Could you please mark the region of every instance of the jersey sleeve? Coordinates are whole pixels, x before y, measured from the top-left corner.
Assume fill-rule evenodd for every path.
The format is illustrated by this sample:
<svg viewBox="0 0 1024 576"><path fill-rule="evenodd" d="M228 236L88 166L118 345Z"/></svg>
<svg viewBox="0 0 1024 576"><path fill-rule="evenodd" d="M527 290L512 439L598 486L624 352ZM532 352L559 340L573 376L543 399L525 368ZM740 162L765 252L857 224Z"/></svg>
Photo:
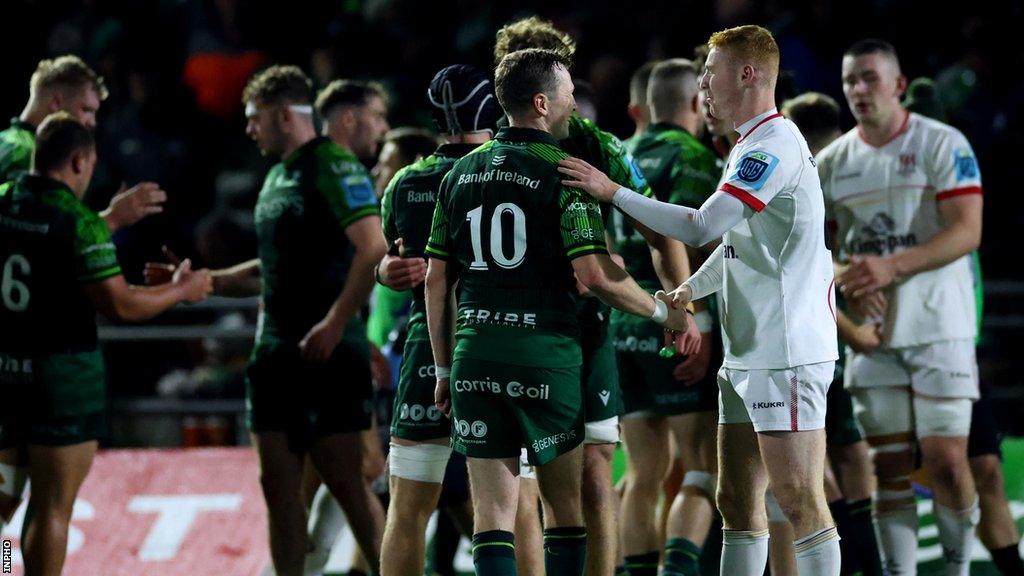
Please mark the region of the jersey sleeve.
<svg viewBox="0 0 1024 576"><path fill-rule="evenodd" d="M566 254L571 260L589 254L607 254L607 249L602 211L598 203L586 193L578 189L563 187L559 194L560 223L562 242Z"/></svg>
<svg viewBox="0 0 1024 576"><path fill-rule="evenodd" d="M343 229L360 219L369 216L379 215L379 209L372 181L368 173L364 170L348 170L336 171L332 166L321 164L320 175L318 186L339 223Z"/></svg>
<svg viewBox="0 0 1024 576"><path fill-rule="evenodd" d="M719 187L720 190L733 196L755 212L761 212L766 206L781 190L785 184L785 168L779 155L770 152L760 145L738 153L735 164L731 166L725 179Z"/></svg>
<svg viewBox="0 0 1024 576"><path fill-rule="evenodd" d="M106 223L96 214L83 207L76 215L75 234L74 242L76 275L80 283L85 284L99 281L119 275L122 271L117 259L116 248L111 239L110 233Z"/></svg>
<svg viewBox="0 0 1024 576"><path fill-rule="evenodd" d="M8 130L0 134L0 182L12 180L20 174L29 170L33 148L33 142L31 138Z"/></svg>
<svg viewBox="0 0 1024 576"><path fill-rule="evenodd" d="M434 208L430 233L425 251L428 256L446 261L451 260L453 251L449 227L449 218L447 205L449 177L450 173L443 178L439 188Z"/></svg>
<svg viewBox="0 0 1024 576"><path fill-rule="evenodd" d="M647 197L652 197L654 193L640 169L635 159L629 152L621 140L608 132L598 131L598 138L601 144L602 153L605 158L610 179L621 186L631 189Z"/></svg>
<svg viewBox="0 0 1024 576"><path fill-rule="evenodd" d="M389 244L394 242L400 235L397 227L396 214L394 203L396 199L396 190L405 172L404 168L396 173L386 187L381 199L380 210L382 225L382 230L385 237Z"/></svg>
<svg viewBox="0 0 1024 576"><path fill-rule="evenodd" d="M957 130L950 128L945 135L937 140L935 152L930 155L931 160L929 176L936 191L936 200L940 201L962 195L982 193L981 177L976 157L966 138Z"/></svg>

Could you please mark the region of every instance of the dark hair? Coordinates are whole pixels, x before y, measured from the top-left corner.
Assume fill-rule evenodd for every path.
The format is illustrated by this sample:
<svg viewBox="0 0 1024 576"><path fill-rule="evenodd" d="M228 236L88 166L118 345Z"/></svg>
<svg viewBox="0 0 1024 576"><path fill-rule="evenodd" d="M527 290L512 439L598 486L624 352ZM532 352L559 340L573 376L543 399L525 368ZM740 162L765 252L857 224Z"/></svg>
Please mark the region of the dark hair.
<svg viewBox="0 0 1024 576"><path fill-rule="evenodd" d="M648 102L652 115L656 115L660 120L667 120L689 105L688 100L698 92L697 80L700 73L692 60L681 58L673 58L659 63L653 68L649 78L648 93Z"/></svg>
<svg viewBox="0 0 1024 576"><path fill-rule="evenodd" d="M825 94L814 92L807 92L784 102L781 108L782 113L797 125L802 134L809 139L819 138L840 130L840 108L837 102Z"/></svg>
<svg viewBox="0 0 1024 576"><path fill-rule="evenodd" d="M387 98L385 90L380 83L370 81L346 80L334 80L318 94L315 105L321 117L325 117L336 107L356 107L366 105L372 97L379 97L386 102Z"/></svg>
<svg viewBox="0 0 1024 576"><path fill-rule="evenodd" d="M659 61L653 60L647 62L634 71L630 79L629 89L630 93L630 104L647 104L647 90L652 71Z"/></svg>
<svg viewBox="0 0 1024 576"><path fill-rule="evenodd" d="M896 50L892 44L885 40L874 38L858 40L844 52L844 56L857 57L870 54L880 53L891 58L898 63L899 61Z"/></svg>
<svg viewBox="0 0 1024 576"><path fill-rule="evenodd" d="M433 153L439 143L436 135L428 130L417 127L399 127L388 132L384 139L385 143L390 142L394 143L402 160L403 166L413 163L417 157L426 157Z"/></svg>
<svg viewBox="0 0 1024 576"><path fill-rule="evenodd" d="M555 67L560 66L568 69L570 62L560 54L550 50L531 48L510 53L505 56L498 65L495 75L495 88L497 99L506 113L510 115L530 109L533 96L539 93L549 94L555 87Z"/></svg>
<svg viewBox="0 0 1024 576"><path fill-rule="evenodd" d="M311 95L312 83L306 74L297 66L290 66L276 65L263 70L252 77L244 90L242 99L243 103L256 102L266 104L282 104L286 103L301 104L311 104Z"/></svg>
<svg viewBox="0 0 1024 576"><path fill-rule="evenodd" d="M105 100L109 94L102 78L79 57L72 55L65 55L52 59L45 59L40 61L30 80L30 88L33 92L55 88L62 89L76 89L87 85L95 89L100 100Z"/></svg>
<svg viewBox="0 0 1024 576"><path fill-rule="evenodd" d="M83 150L87 151L95 148L95 142L92 132L71 115L65 112L61 111L48 115L42 122L37 130L32 161L32 166L35 172L41 173L61 168L69 161L73 154Z"/></svg>
<svg viewBox="0 0 1024 576"><path fill-rule="evenodd" d="M557 52L569 63L573 57L576 49L575 43L569 35L559 30L549 21L541 19L535 16L530 16L507 24L497 31L494 50L494 56L496 65L506 56L513 52L533 48L547 49Z"/></svg>

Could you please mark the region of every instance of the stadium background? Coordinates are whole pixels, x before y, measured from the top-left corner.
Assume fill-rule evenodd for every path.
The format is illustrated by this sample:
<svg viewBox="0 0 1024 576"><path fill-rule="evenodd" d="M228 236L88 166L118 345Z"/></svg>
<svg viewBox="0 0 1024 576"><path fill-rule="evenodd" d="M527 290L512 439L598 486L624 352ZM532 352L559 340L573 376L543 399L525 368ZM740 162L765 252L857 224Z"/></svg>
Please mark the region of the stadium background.
<svg viewBox="0 0 1024 576"><path fill-rule="evenodd" d="M1020 143L1024 134L1024 82L1016 72L1024 62L1024 50L1014 40L1024 22L1022 2L983 1L955 4L890 0L858 2L740 0L624 3L582 1L497 3L466 0L293 0L289 2L222 0L5 0L5 83L0 95L0 112L17 117L27 99L28 78L41 58L77 53L105 77L111 93L98 119L99 164L87 202L98 209L124 184L155 180L170 194L165 213L118 233L115 239L127 277L140 282L143 262L160 259L162 244L204 266L221 267L255 255L251 210L268 162L245 136L240 93L249 75L267 63L290 63L302 66L320 88L333 78L376 79L389 89L391 126L430 125L424 94L429 79L440 67L458 62L490 67L494 32L507 20L538 13L572 34L579 44L573 74L591 83L600 126L624 138L634 129L626 113L629 74L648 59L690 55L712 30L742 23L760 23L774 31L781 47L786 89L793 95L810 89L828 93L842 103L839 67L842 51L854 40L875 35L895 43L907 77L935 77L951 122L968 136L978 155L986 186L985 234L980 253L985 274L986 313L979 355L983 380L993 387L1000 430L1024 435L1024 389L1019 348L1024 338L1024 291L1014 230L1019 230ZM102 326L113 414L110 448L245 443L238 417L243 387L239 374L251 341L254 302L216 302L174 311L143 327ZM1011 499L1024 500L1024 445L1011 440L1007 447L1007 488ZM853 124L843 103L844 128Z"/></svg>

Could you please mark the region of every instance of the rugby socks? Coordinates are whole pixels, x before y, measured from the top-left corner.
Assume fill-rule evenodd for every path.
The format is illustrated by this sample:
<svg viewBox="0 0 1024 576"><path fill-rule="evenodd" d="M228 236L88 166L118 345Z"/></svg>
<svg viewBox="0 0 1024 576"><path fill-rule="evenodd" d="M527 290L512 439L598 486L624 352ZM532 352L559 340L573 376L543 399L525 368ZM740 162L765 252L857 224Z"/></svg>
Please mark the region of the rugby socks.
<svg viewBox="0 0 1024 576"><path fill-rule="evenodd" d="M615 568L614 576L630 576L630 573L628 569L624 564Z"/></svg>
<svg viewBox="0 0 1024 576"><path fill-rule="evenodd" d="M908 506L885 512L876 512L875 517L876 532L885 568L890 576L900 576L916 573L917 543L917 536L919 521L915 502L911 502Z"/></svg>
<svg viewBox="0 0 1024 576"><path fill-rule="evenodd" d="M769 535L768 530L755 531L723 529L723 545L720 574L734 576L763 576L767 562L769 546Z"/></svg>
<svg viewBox="0 0 1024 576"><path fill-rule="evenodd" d="M798 576L839 576L841 571L841 559L840 540L837 529L833 526L816 532L794 541L797 571Z"/></svg>
<svg viewBox="0 0 1024 576"><path fill-rule="evenodd" d="M840 545L843 555L843 574L854 574L857 568L865 576L884 576L882 564L872 519L872 503L870 498L856 501L846 502L845 519L836 518L841 541Z"/></svg>
<svg viewBox="0 0 1024 576"><path fill-rule="evenodd" d="M336 542L339 535L347 524L346 518L338 503L325 484L321 484L317 491L312 504L307 528L309 536L310 551L306 554L304 566L304 574L309 575L322 574L328 562L332 546Z"/></svg>
<svg viewBox="0 0 1024 576"><path fill-rule="evenodd" d="M586 547L587 537L586 528L581 527L563 527L544 529L544 554L545 572L552 575L583 576L586 564Z"/></svg>
<svg viewBox="0 0 1024 576"><path fill-rule="evenodd" d="M700 563L701 547L686 538L670 538L666 544L666 558L661 576L700 576Z"/></svg>
<svg viewBox="0 0 1024 576"><path fill-rule="evenodd" d="M961 510L953 510L936 502L934 506L934 515L939 533L939 539L942 545L946 562L946 575L951 576L966 576L970 573L971 544L973 540L974 530L980 514L977 497L971 507Z"/></svg>
<svg viewBox="0 0 1024 576"><path fill-rule="evenodd" d="M990 550L991 555L994 563L997 567L1001 574L1008 576L1019 576L1024 575L1024 561L1022 561L1019 550L1019 542L1002 548Z"/></svg>
<svg viewBox="0 0 1024 576"><path fill-rule="evenodd" d="M659 561L659 551L654 551L641 554L625 556L625 567L629 576L657 576Z"/></svg>
<svg viewBox="0 0 1024 576"><path fill-rule="evenodd" d="M500 530L493 530L474 534L472 541L472 552L476 576L516 576L517 572L515 555L514 536L511 532Z"/></svg>

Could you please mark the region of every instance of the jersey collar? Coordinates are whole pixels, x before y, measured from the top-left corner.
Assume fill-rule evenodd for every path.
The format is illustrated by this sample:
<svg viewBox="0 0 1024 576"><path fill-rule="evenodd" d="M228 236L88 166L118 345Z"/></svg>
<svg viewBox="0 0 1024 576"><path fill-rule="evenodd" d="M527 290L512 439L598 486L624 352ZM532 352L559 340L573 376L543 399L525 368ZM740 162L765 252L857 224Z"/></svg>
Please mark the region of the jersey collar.
<svg viewBox="0 0 1024 576"><path fill-rule="evenodd" d="M45 192L51 190L59 190L74 195L73 191L63 182L40 174L24 173L17 177L18 186L33 192Z"/></svg>
<svg viewBox="0 0 1024 576"><path fill-rule="evenodd" d="M652 133L659 133L669 131L680 131L691 135L688 130L681 126L671 122L663 121L653 123L648 127L648 131Z"/></svg>
<svg viewBox="0 0 1024 576"><path fill-rule="evenodd" d="M547 144L558 147L560 143L549 133L544 131L531 128L511 127L504 127L499 130L495 139L510 142L535 142Z"/></svg>
<svg viewBox="0 0 1024 576"><path fill-rule="evenodd" d="M742 135L737 143L741 142L762 125L776 118L783 117L774 107L769 110L750 119L736 128L736 131Z"/></svg>
<svg viewBox="0 0 1024 576"><path fill-rule="evenodd" d="M322 136L316 136L295 150L287 157L282 160L282 162L286 167L292 163L304 153L309 150L313 149L326 141L329 142L329 138Z"/></svg>
<svg viewBox="0 0 1024 576"><path fill-rule="evenodd" d="M459 159L480 146L480 144L452 143L441 144L436 150L434 154L438 156L443 156L448 158Z"/></svg>
<svg viewBox="0 0 1024 576"><path fill-rule="evenodd" d="M28 122L23 121L18 117L11 117L11 126L27 131L34 135L36 131L36 127Z"/></svg>

